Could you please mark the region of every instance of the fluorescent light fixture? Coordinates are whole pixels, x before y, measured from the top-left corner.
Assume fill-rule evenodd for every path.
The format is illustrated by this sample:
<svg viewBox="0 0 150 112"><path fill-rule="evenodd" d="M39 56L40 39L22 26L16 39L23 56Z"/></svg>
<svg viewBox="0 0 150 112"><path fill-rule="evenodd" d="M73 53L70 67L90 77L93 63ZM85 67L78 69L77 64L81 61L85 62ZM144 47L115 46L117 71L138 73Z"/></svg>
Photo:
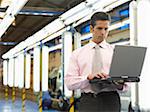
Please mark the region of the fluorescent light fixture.
<svg viewBox="0 0 150 112"><path fill-rule="evenodd" d="M27 47L31 46L35 41L36 43L36 39L34 35L33 35L29 37L25 40L25 42Z"/></svg>
<svg viewBox="0 0 150 112"><path fill-rule="evenodd" d="M40 42L36 42L38 43L32 44L32 45L27 47L26 50L28 50L36 47L42 43Z"/></svg>
<svg viewBox="0 0 150 112"><path fill-rule="evenodd" d="M11 13L14 15L17 15L18 13L24 6L29 0L17 0L16 5L15 3L14 9Z"/></svg>
<svg viewBox="0 0 150 112"><path fill-rule="evenodd" d="M43 40L42 39L42 43L44 43L53 39L63 34L64 31L65 33L66 29L67 28L65 28L61 30L57 32L56 32L53 34L49 36ZM28 50L37 46L40 45L40 42L37 43L27 47L26 50ZM29 41L29 37L27 40ZM51 51L51 47L49 50ZM52 49L53 51L53 46ZM59 47L58 48L59 50ZM55 48L54 47L54 49L55 49Z"/></svg>
<svg viewBox="0 0 150 112"><path fill-rule="evenodd" d="M31 44L28 44L28 46L29 46L35 43L40 41L46 37L47 37L48 33L48 31L47 33L45 28L43 28L43 29L39 31L32 36L31 37L30 42L31 40ZM53 26L52 25L52 27L53 27ZM55 28L55 27L54 26L54 28Z"/></svg>
<svg viewBox="0 0 150 112"><path fill-rule="evenodd" d="M8 62L9 61L5 60L3 62L3 85L5 85L5 87L8 83Z"/></svg>
<svg viewBox="0 0 150 112"><path fill-rule="evenodd" d="M23 53L24 55L24 50L23 50L19 52L17 52L17 53L12 56L15 57L16 57Z"/></svg>
<svg viewBox="0 0 150 112"><path fill-rule="evenodd" d="M57 37L63 34L64 31L65 33L66 29L67 28L65 28L61 30L57 32L56 32L53 34L49 36L42 41L42 43L44 43Z"/></svg>
<svg viewBox="0 0 150 112"><path fill-rule="evenodd" d="M106 5L105 2L105 0L103 0L103 2L105 5L104 6L104 11L108 12L109 11L125 3L129 1L132 1L130 0L109 0L109 1ZM108 4L109 4L109 5L108 6Z"/></svg>
<svg viewBox="0 0 150 112"><path fill-rule="evenodd" d="M15 81L14 86L17 87L19 86L19 82L20 72L19 71L20 67L19 62L19 58L17 56L15 59L15 66L14 64L15 68L15 73L14 71L15 75ZM19 69L18 70L18 68L19 68Z"/></svg>
<svg viewBox="0 0 150 112"><path fill-rule="evenodd" d="M33 55L34 59L33 57L33 89L35 92L39 92L40 90L40 47L38 46L34 48Z"/></svg>
<svg viewBox="0 0 150 112"><path fill-rule="evenodd" d="M55 20L43 28L48 32L49 36L50 35L56 32L57 31L58 31L64 27L66 26L64 25L63 21L58 18L58 19Z"/></svg>
<svg viewBox="0 0 150 112"><path fill-rule="evenodd" d="M8 15L11 14L14 9L16 5L18 0L12 0L11 4L10 5L6 11L7 16Z"/></svg>
<svg viewBox="0 0 150 112"><path fill-rule="evenodd" d="M0 39L1 37L5 32L7 29L12 23L15 19L15 17L14 16L6 15L0 23L0 30L1 28L0 33Z"/></svg>
<svg viewBox="0 0 150 112"><path fill-rule="evenodd" d="M15 17L13 16L17 15L17 14L22 8L26 3L28 0L13 0L12 2L6 11L6 14L2 21L0 23L0 30L1 28L0 33L0 37L1 37L12 23L15 19Z"/></svg>
<svg viewBox="0 0 150 112"><path fill-rule="evenodd" d="M101 10L104 6L104 3L103 5L102 0L98 0L97 2L92 5L92 9L95 10L96 10L100 8ZM107 1L106 2L107 4ZM109 1L108 0L108 2L109 2Z"/></svg>
<svg viewBox="0 0 150 112"><path fill-rule="evenodd" d="M26 44L25 43L23 40L22 42L21 42L16 46L14 48L14 53L13 51L14 54L24 49L25 49Z"/></svg>
<svg viewBox="0 0 150 112"><path fill-rule="evenodd" d="M86 4L87 3L83 2L78 5L74 7L60 16L61 20L67 19L68 17L72 17L71 16L76 14L83 10L85 7L86 9Z"/></svg>
<svg viewBox="0 0 150 112"><path fill-rule="evenodd" d="M150 76L148 73L150 72L149 65L150 67L150 43L149 45L150 40L149 36L150 30L149 32L150 20L149 22L150 18L150 14L145 12L150 10L150 1L146 0L142 0L138 2L137 11L137 18L138 16L137 20L138 30L137 29L138 35L137 33L138 37L138 44L139 46L143 46L147 47L147 51L143 67L140 78L139 87L139 101L140 109L143 111L150 111L149 98L150 100L150 88L149 90L146 86L150 85L150 80L149 82Z"/></svg>
<svg viewBox="0 0 150 112"><path fill-rule="evenodd" d="M8 71L8 85L11 87L13 87L14 83L14 58L10 59L9 58Z"/></svg>
<svg viewBox="0 0 150 112"><path fill-rule="evenodd" d="M49 36L43 40L42 39L42 43L44 43L57 37L63 34L64 31L65 33L66 29L67 28L65 28L61 30L57 32L56 32L53 34ZM40 42L35 43L37 44L29 44L27 45L31 45L27 47L26 50L28 50L37 46L40 45ZM31 39L29 38L25 41L30 42L31 42ZM50 49L51 49L51 48L50 47Z"/></svg>
<svg viewBox="0 0 150 112"><path fill-rule="evenodd" d="M52 47L51 47L48 49L50 53L51 52L55 50L60 49L62 48L62 44L57 44L59 45L56 45Z"/></svg>
<svg viewBox="0 0 150 112"><path fill-rule="evenodd" d="M42 46L42 91L47 91L48 89L48 69L49 59L48 61L49 57L49 53L48 48L47 46Z"/></svg>
<svg viewBox="0 0 150 112"><path fill-rule="evenodd" d="M97 2L98 1L102 1L100 0L86 0L87 4L90 5L91 5Z"/></svg>
<svg viewBox="0 0 150 112"><path fill-rule="evenodd" d="M28 1L29 0L13 0L9 7L8 8L6 12L6 14L12 14L13 16L17 15L17 14L24 6Z"/></svg>
<svg viewBox="0 0 150 112"><path fill-rule="evenodd" d="M72 45L72 33L70 32L64 32L63 37L63 49L64 57L63 55L64 59L64 76L67 72L67 70L69 65L69 61L72 51L73 46ZM66 97L71 97L72 93L72 91L69 91L67 87L66 86L65 84L64 86L64 93Z"/></svg>
<svg viewBox="0 0 150 112"><path fill-rule="evenodd" d="M24 54L22 52L18 57L19 67L18 71L19 75L18 82L19 82L18 86L19 88L23 88L24 86Z"/></svg>
<svg viewBox="0 0 150 112"><path fill-rule="evenodd" d="M90 19L93 14L92 12L91 14L89 14L83 18L79 20L73 24L73 27L75 27L85 22L86 21L90 20Z"/></svg>
<svg viewBox="0 0 150 112"><path fill-rule="evenodd" d="M92 13L92 9L87 7L88 8L86 8L74 15L65 19L64 23L67 25L71 24L72 23L77 21L78 20L79 20L84 17L91 13Z"/></svg>
<svg viewBox="0 0 150 112"><path fill-rule="evenodd" d="M101 1L97 1L97 2L93 4L92 8L95 10L99 9L100 8L104 8L110 5L111 4L115 3L115 2L119 0L106 0L108 1L104 0L99 0Z"/></svg>
<svg viewBox="0 0 150 112"><path fill-rule="evenodd" d="M25 67L26 65L25 69L26 67L26 71L25 74L26 72L25 77L26 77L25 80L25 88L28 89L30 88L30 84L31 70L31 58L30 54L26 54L26 61L25 59L26 63Z"/></svg>
<svg viewBox="0 0 150 112"><path fill-rule="evenodd" d="M130 20L128 19L126 20L124 20L124 21L112 24L109 28L109 31L114 30L125 25L130 23Z"/></svg>

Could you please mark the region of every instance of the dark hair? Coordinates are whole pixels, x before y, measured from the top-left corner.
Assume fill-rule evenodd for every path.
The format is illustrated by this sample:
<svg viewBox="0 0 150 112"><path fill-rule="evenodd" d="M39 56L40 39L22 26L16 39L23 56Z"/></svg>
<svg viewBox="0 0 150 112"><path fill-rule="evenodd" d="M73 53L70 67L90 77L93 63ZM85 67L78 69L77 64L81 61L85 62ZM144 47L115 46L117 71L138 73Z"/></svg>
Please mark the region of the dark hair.
<svg viewBox="0 0 150 112"><path fill-rule="evenodd" d="M101 20L106 20L111 21L111 19L110 15L104 12L97 12L93 14L90 21L90 25L92 25L94 27L96 25L96 21Z"/></svg>

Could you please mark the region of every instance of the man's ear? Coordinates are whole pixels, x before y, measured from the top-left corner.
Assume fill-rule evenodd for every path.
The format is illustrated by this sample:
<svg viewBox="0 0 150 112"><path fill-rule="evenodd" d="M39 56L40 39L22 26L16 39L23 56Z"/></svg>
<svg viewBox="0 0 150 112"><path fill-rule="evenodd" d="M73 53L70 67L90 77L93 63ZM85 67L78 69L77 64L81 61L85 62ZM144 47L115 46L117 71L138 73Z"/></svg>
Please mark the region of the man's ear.
<svg viewBox="0 0 150 112"><path fill-rule="evenodd" d="M90 32L92 33L94 28L92 27L94 26L90 25Z"/></svg>

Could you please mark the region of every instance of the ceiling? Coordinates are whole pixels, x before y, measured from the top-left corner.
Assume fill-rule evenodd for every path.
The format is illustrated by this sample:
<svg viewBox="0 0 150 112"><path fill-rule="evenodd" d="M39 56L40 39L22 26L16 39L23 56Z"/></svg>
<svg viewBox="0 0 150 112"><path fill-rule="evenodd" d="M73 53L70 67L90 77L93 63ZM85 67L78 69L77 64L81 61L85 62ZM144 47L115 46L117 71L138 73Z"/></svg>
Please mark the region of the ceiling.
<svg viewBox="0 0 150 112"><path fill-rule="evenodd" d="M8 50L12 48L20 42L24 40L33 34L41 29L49 23L55 19L60 15L72 7L75 6L85 0L29 0L22 10L19 13L15 18L15 19L14 23L10 26L2 37L0 41L0 59L2 62L2 54L6 53ZM0 12L4 12L8 9L6 8L0 8ZM0 0L1 3L2 0Z"/></svg>

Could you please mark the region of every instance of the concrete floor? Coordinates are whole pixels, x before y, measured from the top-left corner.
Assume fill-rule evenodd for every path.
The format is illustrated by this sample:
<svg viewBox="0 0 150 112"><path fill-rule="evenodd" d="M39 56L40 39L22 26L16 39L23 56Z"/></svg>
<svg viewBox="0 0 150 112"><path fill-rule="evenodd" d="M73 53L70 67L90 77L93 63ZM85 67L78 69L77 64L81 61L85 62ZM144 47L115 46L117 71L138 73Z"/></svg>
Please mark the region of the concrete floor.
<svg viewBox="0 0 150 112"><path fill-rule="evenodd" d="M0 100L0 112L22 112L22 103L21 99L18 99L13 103L12 104L12 100L7 100L9 101L4 100ZM38 108L38 104L37 104L34 102L26 100L25 107L25 112L38 112L39 111ZM57 112L59 111L53 110L45 110L42 112Z"/></svg>
<svg viewBox="0 0 150 112"><path fill-rule="evenodd" d="M8 98L10 99L7 101L5 100L4 91L3 89L2 91L0 87L0 112L22 112L22 99L20 98L16 98L15 102L13 104L12 100L12 96L11 98L10 94ZM28 100L26 100L25 105L25 112L39 112L38 105L38 103ZM43 110L43 112L59 112L56 110Z"/></svg>

